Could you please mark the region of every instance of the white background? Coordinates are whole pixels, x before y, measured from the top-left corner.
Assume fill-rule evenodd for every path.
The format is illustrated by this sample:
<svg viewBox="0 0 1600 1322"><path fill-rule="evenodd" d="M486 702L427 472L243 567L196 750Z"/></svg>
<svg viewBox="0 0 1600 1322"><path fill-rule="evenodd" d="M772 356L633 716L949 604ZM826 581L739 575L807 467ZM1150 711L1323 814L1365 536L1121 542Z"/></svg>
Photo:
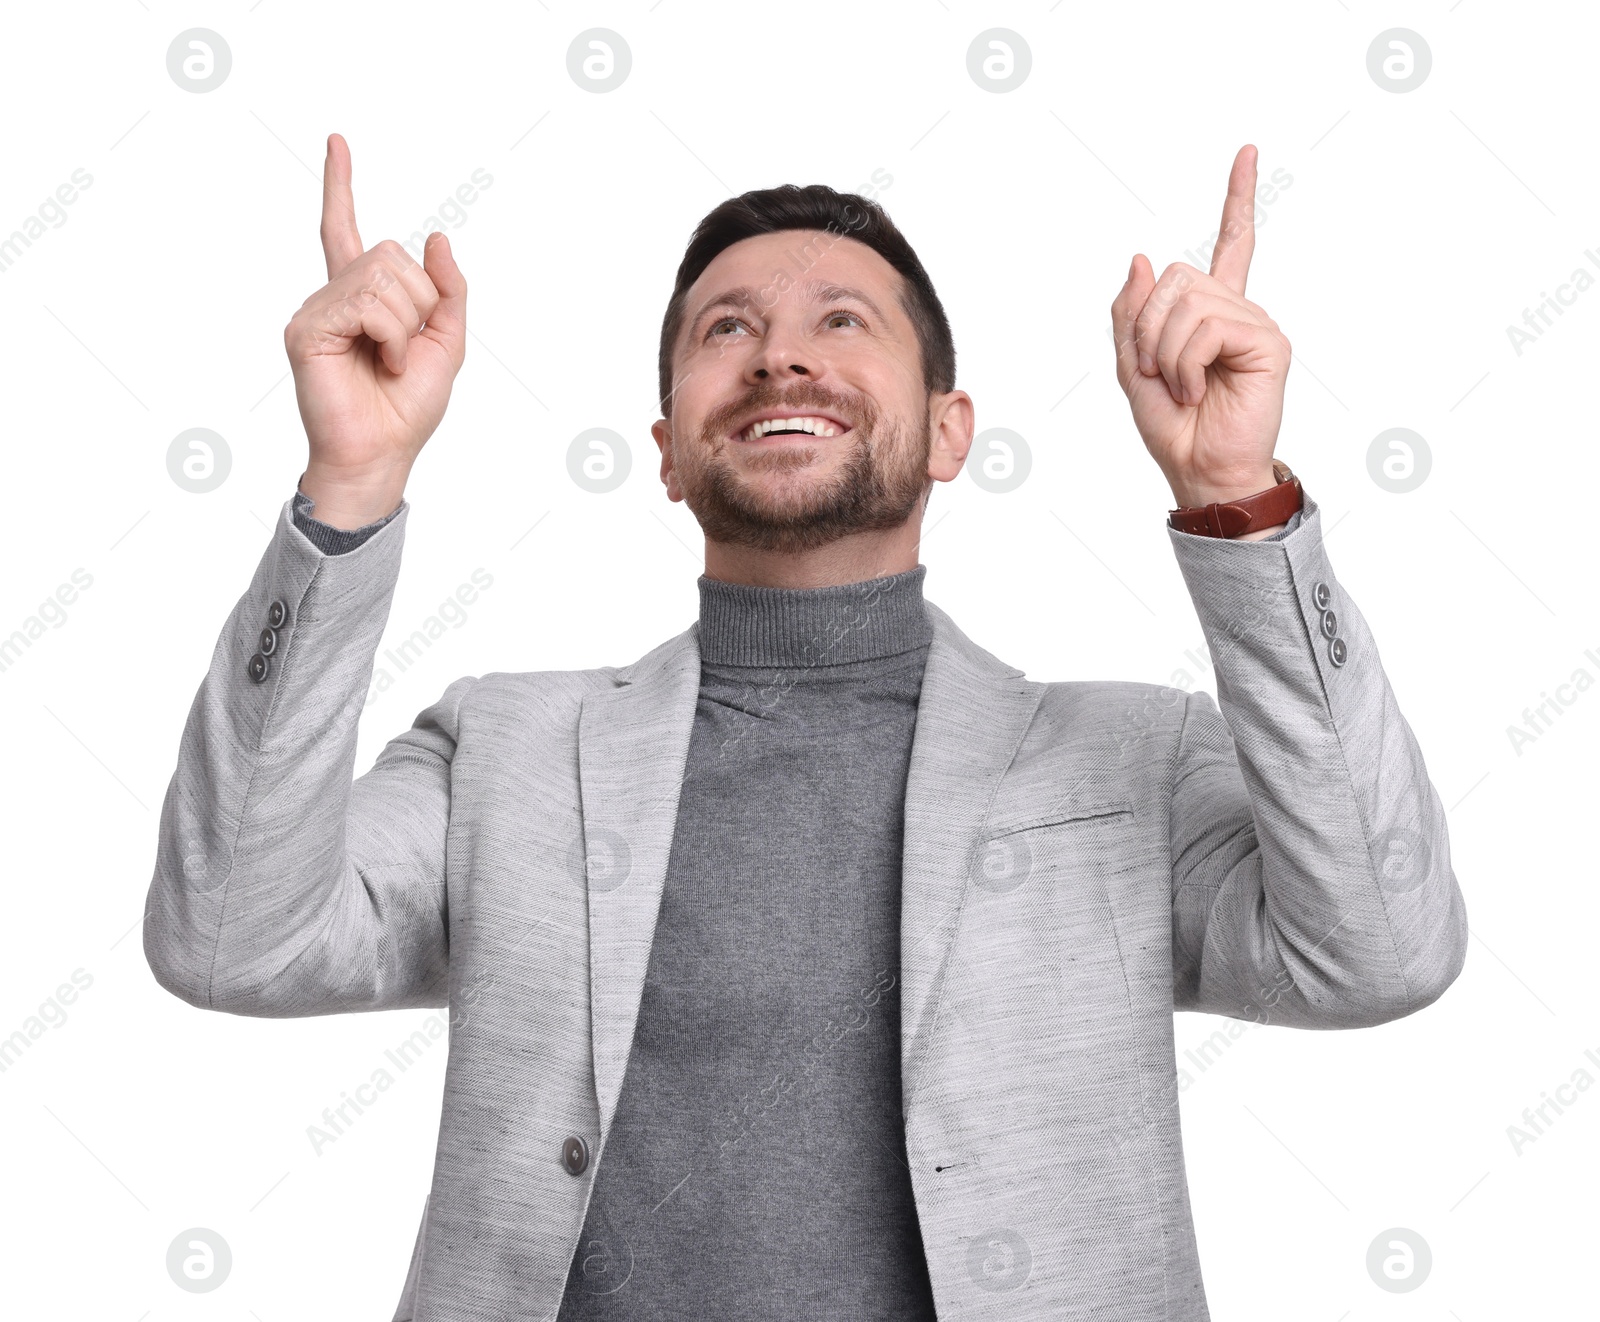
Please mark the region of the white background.
<svg viewBox="0 0 1600 1322"><path fill-rule="evenodd" d="M317 226L325 135L348 138L363 242L408 237L480 167L494 179L449 233L470 285L468 354L447 415L412 477L404 566L384 646L412 632L478 567L494 577L468 615L366 711L357 772L457 675L627 663L694 620L702 547L690 512L665 500L652 439L659 323L692 225L727 195L790 181L855 189L887 170L878 198L921 255L947 308L979 425L1021 432L1035 459L1029 481L1003 497L962 478L935 491L925 536L926 593L982 645L1039 680L1110 678L1215 687L1185 653L1203 641L1162 524L1170 494L1139 440L1114 377L1107 311L1136 250L1162 269L1216 231L1230 160L1245 141L1293 180L1262 213L1250 288L1296 348L1278 449L1322 506L1331 564L1367 619L1445 806L1473 935L1464 973L1440 1002L1412 1017L1356 1033L1248 1029L1202 1074L1182 1054L1234 1020L1179 1016L1185 1147L1207 1290L1216 1319L1484 1319L1592 1316L1599 1087L1585 1092L1519 1154L1506 1129L1581 1069L1600 1080L1600 1024L1593 989L1597 683L1519 753L1506 730L1579 669L1600 680L1594 561L1596 290L1585 291L1521 354L1506 330L1580 267L1600 278L1600 213L1591 146L1597 20L1589 7L1455 3L965 3L370 5L117 3L8 5L0 75L6 129L0 236L20 227L80 168L93 183L0 274L9 486L0 639L81 569L93 583L0 674L10 865L0 966L0 1037L22 1030L78 968L93 983L2 1072L4 1315L91 1320L390 1318L430 1178L445 1055L442 1042L319 1156L305 1131L433 1011L273 1021L200 1013L156 987L137 932L180 731L224 620L246 586L307 457L281 338L286 319L325 279ZM632 446L633 475L610 495L584 493L566 475L566 445L589 427L616 429ZM168 1243L196 1225L227 1239L235 1266L215 1294L185 1294L166 1275ZM1426 1238L1434 1268L1421 1290L1392 1295L1367 1275L1367 1245L1397 1225ZM168 478L167 446L191 426L222 434L234 466L221 488L197 496ZM596 25L623 35L634 67L615 92L587 93L566 72L569 42ZM183 91L165 67L173 37L198 25L225 37L234 65L214 92ZM968 44L995 25L1027 40L1033 70L1015 92L989 93L967 74ZM1417 90L1396 95L1368 76L1368 44L1396 25L1425 37L1434 66ZM1368 444L1396 425L1426 438L1433 468L1417 490L1395 495L1368 476Z"/></svg>

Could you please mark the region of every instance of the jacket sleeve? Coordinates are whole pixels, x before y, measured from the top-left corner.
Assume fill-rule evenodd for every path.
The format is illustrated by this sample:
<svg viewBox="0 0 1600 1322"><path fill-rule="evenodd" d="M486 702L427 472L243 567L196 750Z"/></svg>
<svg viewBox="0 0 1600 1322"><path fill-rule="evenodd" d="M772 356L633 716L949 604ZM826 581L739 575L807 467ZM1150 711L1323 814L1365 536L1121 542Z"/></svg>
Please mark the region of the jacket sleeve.
<svg viewBox="0 0 1600 1322"><path fill-rule="evenodd" d="M383 749L369 772L352 782L359 719L397 580L409 504L344 554L328 554L307 539L288 501L248 589L228 617L188 715L162 811L144 929L145 956L160 986L198 1007L268 1018L447 1004L446 850L452 763L462 702L475 680L460 678Z"/></svg>
<svg viewBox="0 0 1600 1322"><path fill-rule="evenodd" d="M1188 694L1174 766L1171 835L1175 1007L1304 1028L1353 1028L1385 1022L1422 1009L1441 995L1463 966L1468 936L1464 901L1452 870L1445 816L1415 738L1397 705L1366 622L1332 572L1322 543L1320 510L1306 495L1301 522L1279 539L1240 543L1168 531L1213 657L1221 711L1206 691Z"/></svg>

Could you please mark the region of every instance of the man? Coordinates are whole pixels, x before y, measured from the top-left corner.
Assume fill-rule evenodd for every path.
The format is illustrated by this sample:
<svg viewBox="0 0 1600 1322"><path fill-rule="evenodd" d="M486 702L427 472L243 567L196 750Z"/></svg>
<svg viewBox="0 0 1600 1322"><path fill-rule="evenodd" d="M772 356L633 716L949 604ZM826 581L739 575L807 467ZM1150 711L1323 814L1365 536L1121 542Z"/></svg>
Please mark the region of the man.
<svg viewBox="0 0 1600 1322"><path fill-rule="evenodd" d="M942 307L914 251L876 205L817 186L753 191L716 207L691 238L662 327L657 440L668 498L688 502L707 538L697 622L628 666L459 678L352 783L356 728L399 569L408 471L441 417L464 350L466 285L443 234L430 235L420 266L391 241L364 251L355 223L347 146L329 138L322 233L329 277L285 331L311 456L191 708L163 817L144 948L160 985L200 1007L265 1017L449 1005L450 1049L435 1172L395 1322L688 1318L1207 1318L1183 1168L1172 1041L1175 1008L1315 1029L1380 1024L1430 1005L1461 969L1467 929L1440 804L1362 617L1331 571L1315 504L1273 460L1290 345L1244 290L1253 244L1254 147L1237 154L1211 272L1135 259L1113 306L1119 381L1177 503L1168 534L1213 652L1224 718L1208 695L1128 682L1032 682L970 641L923 595L918 530L932 484L958 476L974 433ZM1046 579L1006 582L1024 609L1070 610L1069 593Z"/></svg>

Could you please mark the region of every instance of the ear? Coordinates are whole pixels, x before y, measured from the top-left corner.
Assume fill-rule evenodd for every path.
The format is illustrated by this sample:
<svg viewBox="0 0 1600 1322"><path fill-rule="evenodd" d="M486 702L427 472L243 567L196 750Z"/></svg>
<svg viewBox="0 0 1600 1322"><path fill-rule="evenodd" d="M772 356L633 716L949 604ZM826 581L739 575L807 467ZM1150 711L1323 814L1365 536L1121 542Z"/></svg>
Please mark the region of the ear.
<svg viewBox="0 0 1600 1322"><path fill-rule="evenodd" d="M931 431L927 474L934 480L947 482L959 475L973 442L975 417L972 400L965 391L935 392L929 399L929 424Z"/></svg>
<svg viewBox="0 0 1600 1322"><path fill-rule="evenodd" d="M683 493L672 467L671 423L663 417L652 424L651 431L661 453L660 476L663 483L666 487L669 500L675 502L684 500Z"/></svg>

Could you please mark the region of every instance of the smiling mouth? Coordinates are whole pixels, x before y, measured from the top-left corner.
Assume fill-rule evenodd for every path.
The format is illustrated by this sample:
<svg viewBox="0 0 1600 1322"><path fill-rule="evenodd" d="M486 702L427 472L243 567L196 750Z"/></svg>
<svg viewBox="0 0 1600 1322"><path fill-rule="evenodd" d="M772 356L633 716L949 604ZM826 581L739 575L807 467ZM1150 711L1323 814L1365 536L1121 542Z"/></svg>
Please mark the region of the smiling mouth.
<svg viewBox="0 0 1600 1322"><path fill-rule="evenodd" d="M811 439L828 439L838 437L852 430L849 425L823 415L794 415L758 420L732 435L732 439L747 444L796 438Z"/></svg>

